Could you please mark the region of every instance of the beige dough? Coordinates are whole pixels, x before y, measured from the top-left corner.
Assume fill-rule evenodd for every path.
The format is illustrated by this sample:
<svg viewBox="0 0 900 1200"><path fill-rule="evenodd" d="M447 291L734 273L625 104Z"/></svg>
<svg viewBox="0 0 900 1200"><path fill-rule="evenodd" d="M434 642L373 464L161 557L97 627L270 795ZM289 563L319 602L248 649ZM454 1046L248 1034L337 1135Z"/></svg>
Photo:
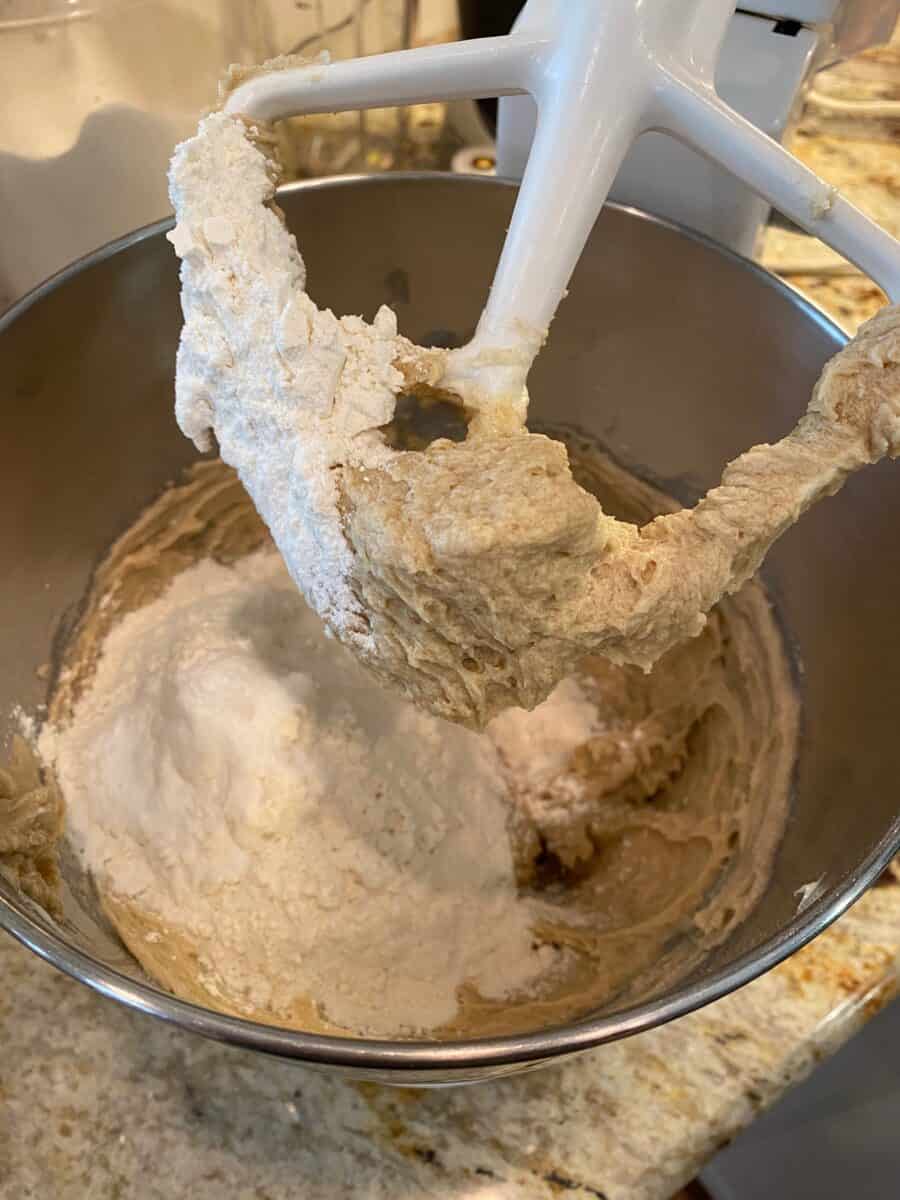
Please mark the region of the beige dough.
<svg viewBox="0 0 900 1200"><path fill-rule="evenodd" d="M585 1013L618 997L636 999L684 974L751 909L765 885L783 825L796 742L797 705L780 637L763 589L754 581L716 609L700 636L666 654L651 673L593 656L576 665L581 688L596 705L601 720L596 734L567 752L535 787L526 752L503 761L509 784L509 826L520 889L539 901L535 937L572 948L569 970L542 989L509 1002L488 1001L463 987L458 1017L434 1035L452 1037L520 1031ZM186 483L167 492L116 544L98 571L81 624L70 642L49 717L55 723L66 722L81 691L89 686L105 634L121 615L154 599L174 575L207 554L227 563L259 547L268 535L234 475L217 462L197 465ZM322 1021L312 996L298 996L290 1011L249 1010L241 999L208 992L203 983L203 948L149 911L101 888L102 904L124 941L152 977L181 997L266 1022L344 1034ZM570 442L569 451L578 482L619 517L641 524L674 505L583 442Z"/></svg>
<svg viewBox="0 0 900 1200"><path fill-rule="evenodd" d="M701 632L713 605L751 579L773 541L818 499L837 491L850 471L900 451L900 308L887 308L827 365L805 416L788 436L775 444L756 446L727 466L720 483L694 509L663 516L644 527L615 519L573 480L563 444L525 430L523 395L467 396L471 422L465 442L437 441L421 451L397 451L384 438L398 392L419 388L433 392L455 369L446 352L418 348L398 335L394 315L383 308L372 323L319 310L306 293L305 267L273 201L279 169L271 160L271 134L219 113L204 120L196 137L176 150L169 179L178 223L171 237L181 257L184 328L179 353L176 410L183 431L205 447L215 433L224 459L236 467L300 588L330 627L380 679L437 715L478 729L509 705L533 708L588 653L647 669L676 644Z"/></svg>
<svg viewBox="0 0 900 1200"><path fill-rule="evenodd" d="M836 492L854 469L900 452L900 308L888 308L872 320L825 368L805 416L788 436L775 444L754 447L726 467L721 483L692 509L661 516L642 528L613 518L572 479L565 446L543 436L521 432L508 437L471 436L463 443L435 442L422 452L403 454L380 470L344 470L347 536L356 553L356 585L367 606L378 649L377 670L395 686L444 717L479 727L509 704L532 708L587 652L647 669L679 642L699 634L714 603L737 590L756 572L771 544L817 500Z"/></svg>
<svg viewBox="0 0 900 1200"><path fill-rule="evenodd" d="M0 770L0 870L27 896L53 915L60 915L59 890L60 880L57 858L57 844L63 828L63 802L58 787L43 778L40 762L25 739L15 735L4 768Z"/></svg>

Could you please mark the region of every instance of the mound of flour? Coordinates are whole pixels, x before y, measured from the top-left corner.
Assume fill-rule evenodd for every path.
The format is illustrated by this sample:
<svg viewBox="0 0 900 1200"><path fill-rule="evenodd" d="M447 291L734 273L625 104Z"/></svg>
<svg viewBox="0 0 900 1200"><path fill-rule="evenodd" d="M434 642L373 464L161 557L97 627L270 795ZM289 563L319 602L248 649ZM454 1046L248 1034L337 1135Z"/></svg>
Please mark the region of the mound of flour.
<svg viewBox="0 0 900 1200"><path fill-rule="evenodd" d="M104 894L178 933L195 949L204 988L240 1011L276 1019L311 997L329 1023L360 1033L384 1036L429 1031L455 1017L460 984L469 983L486 999L527 990L552 968L558 953L533 944L530 904L517 896L507 827L508 803L496 752L488 739L436 719L380 689L337 641L325 637L320 621L299 596L275 550L263 550L229 568L205 559L177 576L157 601L124 617L108 636L94 680L66 727L44 730L40 746L66 796L68 835Z"/></svg>

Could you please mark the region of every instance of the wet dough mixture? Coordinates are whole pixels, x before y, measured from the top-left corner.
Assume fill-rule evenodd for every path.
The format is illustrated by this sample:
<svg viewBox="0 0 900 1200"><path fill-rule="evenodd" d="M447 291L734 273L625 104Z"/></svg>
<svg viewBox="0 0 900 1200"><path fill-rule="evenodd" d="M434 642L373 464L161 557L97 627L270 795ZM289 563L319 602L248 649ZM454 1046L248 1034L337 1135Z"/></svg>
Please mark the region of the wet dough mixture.
<svg viewBox="0 0 900 1200"><path fill-rule="evenodd" d="M411 927L439 901L442 883L431 879L406 910L395 909L377 951L392 972L390 1012L407 1003L406 1020L389 1029L378 1018L334 1019L343 1010L297 988L280 949L265 964L249 932L243 945L239 926L241 871L222 895L219 928L200 938L166 901L165 880L139 887L113 862L86 854L105 910L127 945L153 978L185 998L271 1023L328 1031L455 1037L526 1030L654 991L685 973L750 910L765 885L784 820L796 743L797 705L779 632L762 588L753 581L719 605L698 637L666 654L652 673L589 656L546 704L529 714L507 711L483 735L474 734L409 709L420 744L408 751L435 756L450 735L495 762L500 787L489 786L480 800L507 840L510 896L526 916L530 933L511 974L519 983L507 991L461 978L452 1012L431 1028L416 1024L414 980L404 979L405 959L390 949L399 911ZM124 618L163 597L171 580L199 561L247 571L258 561L278 565L263 525L231 472L214 462L197 466L188 482L167 492L117 544L99 570L51 705L50 729L78 724L80 699L89 696L106 639ZM569 439L575 478L610 511L639 524L674 506L585 444ZM221 815L236 843L249 846L271 818L248 803ZM252 955L253 971L268 970L270 987L251 996L220 968L224 955ZM351 906L329 926L334 964L353 954L356 916ZM91 808L80 811L77 788L66 794L70 837L83 854ZM118 835L139 838L159 820L160 797L150 789L144 813ZM185 718L185 738L212 739L213 733ZM390 820L391 796L375 798L379 821ZM451 794L436 798L447 816L456 806L475 819ZM100 775L111 744L98 736L95 748ZM42 742L51 760L63 743L53 734ZM304 872L302 839L297 840L297 875ZM208 870L218 870L212 845Z"/></svg>
<svg viewBox="0 0 900 1200"><path fill-rule="evenodd" d="M563 444L526 430L523 389L487 398L467 388L454 351L423 350L398 335L395 314L383 307L371 323L318 309L307 293L304 263L274 201L279 169L268 152L269 132L219 112L203 121L196 136L176 149L169 186L178 224L170 237L180 257L184 326L178 357L176 411L182 430L205 449L215 436L223 458L236 468L302 592L340 640L381 680L435 714L477 729L509 705L533 708L588 653L647 668L679 642L700 633L714 604L752 578L772 542L820 498L834 493L852 470L900 452L900 309L887 308L826 366L804 418L781 442L754 447L726 467L721 483L693 509L661 517L642 527L616 519L574 480ZM437 441L420 453L396 451L382 436L403 390L457 387L471 420L465 442Z"/></svg>
<svg viewBox="0 0 900 1200"><path fill-rule="evenodd" d="M0 773L0 867L8 879L28 897L55 917L60 915L60 878L56 846L63 830L64 810L61 793L53 781L43 777L42 765L29 742L22 736L14 735L9 754Z"/></svg>

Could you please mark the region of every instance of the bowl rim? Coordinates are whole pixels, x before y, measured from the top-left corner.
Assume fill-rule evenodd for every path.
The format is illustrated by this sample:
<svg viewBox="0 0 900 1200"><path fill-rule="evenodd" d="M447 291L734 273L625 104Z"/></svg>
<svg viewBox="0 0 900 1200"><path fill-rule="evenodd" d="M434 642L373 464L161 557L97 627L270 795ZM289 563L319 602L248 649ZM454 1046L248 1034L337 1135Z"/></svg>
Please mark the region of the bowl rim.
<svg viewBox="0 0 900 1200"><path fill-rule="evenodd" d="M880 874L900 848L900 813L859 866L799 913L783 929L698 983L678 985L669 996L634 1005L614 1014L586 1017L535 1033L449 1041L371 1039L307 1033L224 1014L178 998L150 983L132 979L71 945L50 926L15 907L0 893L0 926L50 964L103 995L139 1011L215 1041L299 1062L369 1072L468 1072L533 1063L582 1051L651 1029L703 1007L763 974L800 948L842 915ZM839 347L848 337L832 319L794 288L758 264L684 225L630 206L610 203L606 206L671 231L700 244L758 276L832 336ZM31 290L0 315L0 336L33 306L83 271L141 242L166 234L175 224L172 216L127 233L74 261ZM427 182L514 190L518 182L501 178L433 172L392 172L379 175L352 175L296 181L279 188L279 195L323 189Z"/></svg>

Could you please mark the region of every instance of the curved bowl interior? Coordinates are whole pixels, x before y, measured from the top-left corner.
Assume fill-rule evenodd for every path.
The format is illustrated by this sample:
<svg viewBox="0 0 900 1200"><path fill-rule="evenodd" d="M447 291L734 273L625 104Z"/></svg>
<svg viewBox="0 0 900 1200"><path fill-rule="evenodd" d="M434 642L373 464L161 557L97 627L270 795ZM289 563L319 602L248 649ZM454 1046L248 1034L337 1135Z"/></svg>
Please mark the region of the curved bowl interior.
<svg viewBox="0 0 900 1200"><path fill-rule="evenodd" d="M768 559L766 576L803 667L804 730L791 815L769 888L751 917L687 979L628 1011L608 1010L570 1025L521 1037L452 1044L372 1042L315 1037L228 1018L175 1000L152 986L114 939L74 904L67 927L58 929L0 879L0 922L56 964L121 1000L208 1036L373 1077L416 1082L463 1080L524 1066L639 1030L689 1010L742 983L802 943L850 903L900 843L897 796L900 744L894 729L900 684L900 641L895 630L900 568L894 515L900 506L900 472L884 466L866 471L787 534ZM11 731L5 714L43 702L47 685L35 673L54 637L72 620L97 560L144 506L196 456L172 419L173 367L180 322L176 263L161 226L132 236L68 270L17 307L0 325L5 457L0 479L0 739ZM749 445L784 434L805 406L821 365L843 340L836 328L775 279L708 243L636 213L608 208L599 221L531 380L532 414L540 424L572 424L596 436L622 459L644 469L684 500L716 481L724 462ZM382 301L394 306L404 333L424 343L455 344L470 336L486 293L514 200L514 188L499 181L396 176L323 182L284 189L281 203L300 240L316 300L341 312L372 313ZM797 888L820 879L817 901L798 913Z"/></svg>

